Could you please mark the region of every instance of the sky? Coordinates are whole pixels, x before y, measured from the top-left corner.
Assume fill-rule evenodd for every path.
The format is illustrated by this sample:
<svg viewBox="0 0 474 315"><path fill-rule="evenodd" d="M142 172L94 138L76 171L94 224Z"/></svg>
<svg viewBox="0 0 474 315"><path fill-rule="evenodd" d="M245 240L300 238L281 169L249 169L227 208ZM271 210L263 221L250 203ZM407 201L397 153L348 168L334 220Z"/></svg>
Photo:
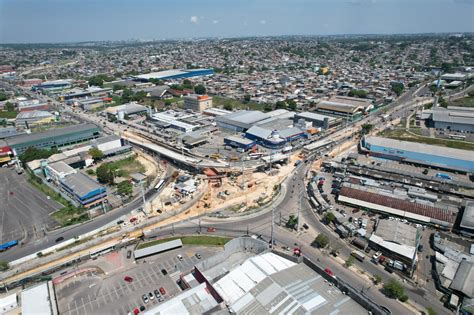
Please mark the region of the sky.
<svg viewBox="0 0 474 315"><path fill-rule="evenodd" d="M155 40L184 38L262 36L293 35L381 34L388 34L446 32L474 32L474 0L0 0L0 43L42 43L142 39L143 40Z"/></svg>

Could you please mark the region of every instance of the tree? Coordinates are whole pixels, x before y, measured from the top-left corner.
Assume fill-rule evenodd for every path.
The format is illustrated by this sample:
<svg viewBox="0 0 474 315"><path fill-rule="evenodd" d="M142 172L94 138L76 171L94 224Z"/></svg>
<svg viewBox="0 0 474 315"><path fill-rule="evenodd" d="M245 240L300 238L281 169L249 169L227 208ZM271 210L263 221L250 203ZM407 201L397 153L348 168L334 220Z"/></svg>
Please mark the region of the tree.
<svg viewBox="0 0 474 315"><path fill-rule="evenodd" d="M195 93L201 95L207 94L206 93L206 88L202 85L201 84L194 87L194 89Z"/></svg>
<svg viewBox="0 0 474 315"><path fill-rule="evenodd" d="M402 302L404 302L408 301L409 298L406 294L402 296L398 299Z"/></svg>
<svg viewBox="0 0 474 315"><path fill-rule="evenodd" d="M296 111L297 107L297 105L295 101L293 100L287 100L286 102L288 106L289 109L293 111Z"/></svg>
<svg viewBox="0 0 474 315"><path fill-rule="evenodd" d="M275 105L275 109L287 109L287 105L286 102L282 101L277 101Z"/></svg>
<svg viewBox="0 0 474 315"><path fill-rule="evenodd" d="M376 285L380 283L381 281L382 283L382 277L380 275L376 274L374 277L374 282Z"/></svg>
<svg viewBox="0 0 474 315"><path fill-rule="evenodd" d="M347 260L345 261L344 265L347 269L348 268L353 265L353 264L355 260L353 256L349 256Z"/></svg>
<svg viewBox="0 0 474 315"><path fill-rule="evenodd" d="M5 271L9 269L10 267L8 262L4 261L0 261L0 271Z"/></svg>
<svg viewBox="0 0 474 315"><path fill-rule="evenodd" d="M400 96L402 94L404 87L405 86L401 83L394 83L396 84L392 84L392 88L393 92L395 92L397 96Z"/></svg>
<svg viewBox="0 0 474 315"><path fill-rule="evenodd" d="M164 102L165 106L169 106L172 105L172 100L170 99L166 99Z"/></svg>
<svg viewBox="0 0 474 315"><path fill-rule="evenodd" d="M348 93L348 96L362 98L367 98L367 91L363 90L353 89Z"/></svg>
<svg viewBox="0 0 474 315"><path fill-rule="evenodd" d="M192 89L193 87L192 82L190 80L186 79L184 80L183 81L183 85L182 83L183 88L188 89Z"/></svg>
<svg viewBox="0 0 474 315"><path fill-rule="evenodd" d="M114 182L114 175L109 163L105 163L101 165L96 169L97 180L101 183L108 184L113 184Z"/></svg>
<svg viewBox="0 0 474 315"><path fill-rule="evenodd" d="M433 308L429 307L427 309L428 314L431 315L437 315L437 313L436 310L435 312Z"/></svg>
<svg viewBox="0 0 474 315"><path fill-rule="evenodd" d="M324 216L323 218L326 223L329 224L335 221L335 215L331 212L327 212Z"/></svg>
<svg viewBox="0 0 474 315"><path fill-rule="evenodd" d="M311 244L313 247L324 248L328 245L329 241L329 240L326 234L320 233Z"/></svg>
<svg viewBox="0 0 474 315"><path fill-rule="evenodd" d="M102 87L104 82L103 78L99 76L94 76L90 78L89 77L88 83L89 85L94 86Z"/></svg>
<svg viewBox="0 0 474 315"><path fill-rule="evenodd" d="M298 217L294 215L290 215L287 222L286 223L286 227L292 229L294 229L296 226L298 222Z"/></svg>
<svg viewBox="0 0 474 315"><path fill-rule="evenodd" d="M225 103L223 107L226 111L227 110L232 111L233 109L233 107L231 103Z"/></svg>
<svg viewBox="0 0 474 315"><path fill-rule="evenodd" d="M88 152L96 163L97 161L101 160L104 156L104 154L100 149L92 147Z"/></svg>
<svg viewBox="0 0 474 315"><path fill-rule="evenodd" d="M4 101L8 99L8 97L4 92L0 92L0 101Z"/></svg>
<svg viewBox="0 0 474 315"><path fill-rule="evenodd" d="M361 130L361 134L364 135L368 134L374 127L374 125L370 124L364 124L360 127L362 128Z"/></svg>
<svg viewBox="0 0 474 315"><path fill-rule="evenodd" d="M117 192L122 195L130 196L131 195L133 191L133 187L131 183L128 181L121 181L117 186Z"/></svg>
<svg viewBox="0 0 474 315"><path fill-rule="evenodd" d="M396 280L392 279L390 281L384 284L383 289L384 292L386 296L393 298L399 299L403 297L405 295L403 286Z"/></svg>
<svg viewBox="0 0 474 315"><path fill-rule="evenodd" d="M14 104L13 104L10 102L6 102L5 107L7 111L11 112L15 111L15 107Z"/></svg>
<svg viewBox="0 0 474 315"><path fill-rule="evenodd" d="M251 96L249 94L245 94L244 97L244 102L248 102L246 103L250 102L251 98Z"/></svg>
<svg viewBox="0 0 474 315"><path fill-rule="evenodd" d="M22 153L19 157L22 163L25 164L31 161L39 159L46 159L52 155L57 153L60 152L56 149L47 150L45 149L38 149L34 147L30 147Z"/></svg>
<svg viewBox="0 0 474 315"><path fill-rule="evenodd" d="M264 112L268 112L273 110L272 106L269 104L265 104L264 107Z"/></svg>

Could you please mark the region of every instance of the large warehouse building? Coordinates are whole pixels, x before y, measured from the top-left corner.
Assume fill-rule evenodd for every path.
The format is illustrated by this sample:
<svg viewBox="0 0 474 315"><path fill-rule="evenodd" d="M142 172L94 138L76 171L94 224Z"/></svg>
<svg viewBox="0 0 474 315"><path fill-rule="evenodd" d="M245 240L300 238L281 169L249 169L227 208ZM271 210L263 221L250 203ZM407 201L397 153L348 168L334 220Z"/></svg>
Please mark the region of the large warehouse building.
<svg viewBox="0 0 474 315"><path fill-rule="evenodd" d="M449 106L447 109L441 108L434 110L424 111L422 115L427 118L428 125L434 128L460 132L474 132L474 108L453 107Z"/></svg>
<svg viewBox="0 0 474 315"><path fill-rule="evenodd" d="M369 111L373 106L369 100L360 98L341 96L334 96L328 100L324 100L320 102L316 106L316 110L322 113L326 113L338 116L343 116L352 119L358 117L364 113Z"/></svg>
<svg viewBox="0 0 474 315"><path fill-rule="evenodd" d="M446 169L474 173L474 154L470 151L437 146L397 140L387 138L375 137L366 137L361 140L361 150L368 151L370 155L391 159Z"/></svg>
<svg viewBox="0 0 474 315"><path fill-rule="evenodd" d="M174 69L172 70L168 70L139 75L132 77L137 81L147 82L151 79L166 80L172 80L181 79L199 76L213 75L215 70L211 69Z"/></svg>
<svg viewBox="0 0 474 315"><path fill-rule="evenodd" d="M44 132L28 134L23 134L5 139L7 144L15 151L15 155L20 155L30 147L34 147L40 149L46 149L57 148L72 145L97 138L100 136L100 130L95 124L80 124L61 128L51 129Z"/></svg>
<svg viewBox="0 0 474 315"><path fill-rule="evenodd" d="M259 111L251 111L241 110L243 111L232 112L232 113L216 117L216 122L219 127L237 132L242 132L247 130L257 123L271 117L267 114L263 113Z"/></svg>

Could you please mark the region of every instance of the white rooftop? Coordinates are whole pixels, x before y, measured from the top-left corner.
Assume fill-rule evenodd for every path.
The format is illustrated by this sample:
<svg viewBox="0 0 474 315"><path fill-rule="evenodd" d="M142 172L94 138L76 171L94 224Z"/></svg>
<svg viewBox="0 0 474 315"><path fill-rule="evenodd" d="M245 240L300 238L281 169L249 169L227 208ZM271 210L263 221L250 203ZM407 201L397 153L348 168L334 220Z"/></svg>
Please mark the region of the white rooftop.
<svg viewBox="0 0 474 315"><path fill-rule="evenodd" d="M52 314L52 312L47 282L44 282L36 286L25 289L21 293L22 315L47 315Z"/></svg>

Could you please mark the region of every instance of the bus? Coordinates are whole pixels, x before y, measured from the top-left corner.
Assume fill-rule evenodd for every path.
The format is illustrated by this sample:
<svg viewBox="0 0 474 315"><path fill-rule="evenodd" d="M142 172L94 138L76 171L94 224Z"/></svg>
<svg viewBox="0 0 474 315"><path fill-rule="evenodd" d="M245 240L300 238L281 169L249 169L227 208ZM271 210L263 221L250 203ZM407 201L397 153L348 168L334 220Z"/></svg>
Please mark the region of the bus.
<svg viewBox="0 0 474 315"><path fill-rule="evenodd" d="M12 240L14 241L11 241L4 243L0 245L0 252L2 252L8 249L17 245L18 243L18 241L16 240Z"/></svg>
<svg viewBox="0 0 474 315"><path fill-rule="evenodd" d="M154 189L158 191L159 190L161 189L165 182L164 179L161 179L154 188Z"/></svg>
<svg viewBox="0 0 474 315"><path fill-rule="evenodd" d="M95 259L100 256L106 254L115 250L115 245L107 247L105 247L90 253L90 257L91 259Z"/></svg>
<svg viewBox="0 0 474 315"><path fill-rule="evenodd" d="M263 153L259 152L255 152L257 153L250 153L249 156L251 159L257 159L263 156Z"/></svg>
<svg viewBox="0 0 474 315"><path fill-rule="evenodd" d="M463 140L467 139L465 138L467 137L463 135L451 134L449 136L450 139Z"/></svg>
<svg viewBox="0 0 474 315"><path fill-rule="evenodd" d="M436 176L437 177L443 179L450 180L453 178L447 174L441 173L437 173Z"/></svg>

